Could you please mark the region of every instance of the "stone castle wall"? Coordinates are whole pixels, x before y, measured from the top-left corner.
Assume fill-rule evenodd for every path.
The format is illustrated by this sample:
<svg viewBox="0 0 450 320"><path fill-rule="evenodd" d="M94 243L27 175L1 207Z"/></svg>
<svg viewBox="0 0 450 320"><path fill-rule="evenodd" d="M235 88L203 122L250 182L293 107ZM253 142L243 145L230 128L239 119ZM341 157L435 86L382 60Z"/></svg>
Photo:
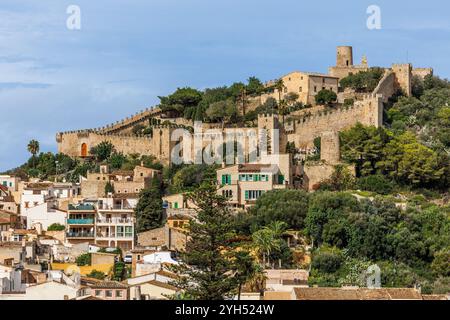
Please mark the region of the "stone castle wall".
<svg viewBox="0 0 450 320"><path fill-rule="evenodd" d="M372 125L378 127L382 125L382 113L383 107L381 95L368 95L363 101L356 101L354 105L349 107L342 107L332 110L327 110L295 120L285 126L288 142L294 142L297 148L313 148L313 140L324 132L331 131L341 131L353 126L358 122L367 125Z"/></svg>
<svg viewBox="0 0 450 320"><path fill-rule="evenodd" d="M388 69L386 69L384 74L377 87L374 89L373 94L379 94L383 96L383 102L387 102L388 99L394 94L396 90L396 86L395 84L396 80L396 76L394 72Z"/></svg>
<svg viewBox="0 0 450 320"><path fill-rule="evenodd" d="M153 132L153 137L128 135L122 134L109 134L91 131L76 131L61 133L57 134L58 152L66 154L73 157L77 157L90 156L89 151L94 147L104 141L108 141L114 145L117 152L128 154L137 153L141 155L153 155L161 162L165 164L169 163L170 159L169 146L170 148L170 137L172 128L165 126L155 126ZM83 154L83 149L87 150L87 154Z"/></svg>

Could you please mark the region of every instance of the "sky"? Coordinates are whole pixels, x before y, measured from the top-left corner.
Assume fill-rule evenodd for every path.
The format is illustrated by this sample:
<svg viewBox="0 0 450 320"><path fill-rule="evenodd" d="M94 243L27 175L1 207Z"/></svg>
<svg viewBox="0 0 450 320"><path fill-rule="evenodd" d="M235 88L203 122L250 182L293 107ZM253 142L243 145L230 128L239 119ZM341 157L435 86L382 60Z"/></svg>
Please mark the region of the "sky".
<svg viewBox="0 0 450 320"><path fill-rule="evenodd" d="M355 64L366 54L370 66L389 66L393 63L411 62L415 67L433 67L436 74L444 78L450 78L450 24L449 19L450 3L446 0L410 1L374 0L331 0L313 1L291 0L32 0L0 0L0 129L0 172L20 165L28 159L27 144L32 138L39 141L43 152L56 152L55 133L62 131L98 127L114 122L159 102L158 96L168 95L178 87L190 86L200 89L231 84L255 76L264 81L276 78L293 70L324 72L335 63L335 46L342 45L353 45ZM369 29L366 22L370 15L366 9L371 5L378 5L381 15L381 29ZM71 4L80 7L80 29L71 30L67 26L68 14L67 9Z"/></svg>

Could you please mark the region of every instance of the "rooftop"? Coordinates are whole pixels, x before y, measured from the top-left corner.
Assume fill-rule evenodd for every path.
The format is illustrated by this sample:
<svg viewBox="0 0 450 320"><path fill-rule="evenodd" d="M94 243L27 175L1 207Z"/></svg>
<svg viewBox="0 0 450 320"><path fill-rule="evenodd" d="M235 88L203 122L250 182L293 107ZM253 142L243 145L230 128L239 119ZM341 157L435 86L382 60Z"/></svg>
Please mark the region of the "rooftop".
<svg viewBox="0 0 450 320"><path fill-rule="evenodd" d="M421 294L415 288L382 288L378 289L360 288L333 288L317 287L301 288L299 287L294 289L295 296L297 300L421 300L422 298Z"/></svg>
<svg viewBox="0 0 450 320"><path fill-rule="evenodd" d="M99 281L95 283L92 283L91 287L94 288L119 289L127 289L129 286L126 284L120 282L114 281Z"/></svg>

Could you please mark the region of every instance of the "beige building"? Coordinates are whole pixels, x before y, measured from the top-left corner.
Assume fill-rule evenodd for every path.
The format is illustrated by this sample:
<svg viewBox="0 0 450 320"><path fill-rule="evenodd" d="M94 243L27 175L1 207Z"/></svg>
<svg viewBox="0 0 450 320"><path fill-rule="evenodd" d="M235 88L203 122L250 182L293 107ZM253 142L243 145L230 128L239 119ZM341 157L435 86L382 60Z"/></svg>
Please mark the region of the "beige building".
<svg viewBox="0 0 450 320"><path fill-rule="evenodd" d="M111 195L106 198L100 198L98 202L96 219L95 223L96 227L95 234L95 243L99 245L121 248L124 252L134 249L134 228L135 224L134 209L136 207L138 200L138 194L119 194Z"/></svg>
<svg viewBox="0 0 450 320"><path fill-rule="evenodd" d="M18 207L16 203L15 202L10 190L2 185L0 185L0 210L2 210L14 213L18 213Z"/></svg>
<svg viewBox="0 0 450 320"><path fill-rule="evenodd" d="M275 87L272 93L264 94L261 98L261 102L263 103L270 97L274 98L278 101L281 95L281 99L285 99L288 94L293 93L297 94L299 96L298 101L306 105L306 104L315 105L315 97L320 90L329 90L338 93L338 78L332 75L317 73L295 71L281 77L284 87L280 93ZM275 85L276 81L270 81L265 85L269 87Z"/></svg>
<svg viewBox="0 0 450 320"><path fill-rule="evenodd" d="M292 159L290 154L271 154L269 155L263 155L258 162L252 163L239 164L222 168L217 170L217 182L219 186L218 193L228 198L228 203L235 208L246 208L253 205L260 196L265 192L277 189L293 188L293 172Z"/></svg>
<svg viewBox="0 0 450 320"><path fill-rule="evenodd" d="M185 249L186 243L188 239L188 234L183 228L175 227L170 227L167 222L163 227L143 232L137 234L137 245L149 249L158 250L162 250L164 249L174 251L181 251Z"/></svg>
<svg viewBox="0 0 450 320"><path fill-rule="evenodd" d="M174 216L184 215L187 216L195 216L197 207L194 202L190 199L188 199L186 195L182 193L177 194L169 195L162 197L163 202L163 206L165 210L165 214L167 218Z"/></svg>
<svg viewBox="0 0 450 320"><path fill-rule="evenodd" d="M81 196L85 198L100 198L106 196L105 187L109 183L113 186L115 194L137 194L145 188L150 187L152 179L161 179L161 171L141 166L137 166L132 170L120 170L109 172L108 166L104 165L100 167L100 172L96 173L88 173L86 178L81 179Z"/></svg>

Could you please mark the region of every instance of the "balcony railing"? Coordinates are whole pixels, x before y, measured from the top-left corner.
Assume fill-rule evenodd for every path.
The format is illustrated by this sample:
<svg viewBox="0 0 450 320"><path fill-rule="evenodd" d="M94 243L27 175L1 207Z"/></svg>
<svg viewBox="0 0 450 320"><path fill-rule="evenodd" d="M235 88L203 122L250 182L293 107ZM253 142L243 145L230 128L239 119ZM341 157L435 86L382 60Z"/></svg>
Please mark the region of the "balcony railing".
<svg viewBox="0 0 450 320"><path fill-rule="evenodd" d="M94 232L69 232L65 235L69 238L94 238Z"/></svg>
<svg viewBox="0 0 450 320"><path fill-rule="evenodd" d="M91 211L95 210L95 207L93 205L89 204L81 204L77 205L69 204L68 209L68 210L73 211Z"/></svg>
<svg viewBox="0 0 450 320"><path fill-rule="evenodd" d="M131 218L97 218L96 221L98 223L111 224L128 223L132 223L135 221Z"/></svg>
<svg viewBox="0 0 450 320"><path fill-rule="evenodd" d="M94 219L68 219L67 222L67 224L76 225L93 225L94 223Z"/></svg>
<svg viewBox="0 0 450 320"><path fill-rule="evenodd" d="M108 235L109 234L105 233L97 232L96 237L99 238L107 238L124 239L133 239L133 235L132 233L122 234L118 234L112 233Z"/></svg>
<svg viewBox="0 0 450 320"><path fill-rule="evenodd" d="M100 210L133 210L134 208L132 206L128 205L110 205L102 204L104 205L99 205L98 208Z"/></svg>

